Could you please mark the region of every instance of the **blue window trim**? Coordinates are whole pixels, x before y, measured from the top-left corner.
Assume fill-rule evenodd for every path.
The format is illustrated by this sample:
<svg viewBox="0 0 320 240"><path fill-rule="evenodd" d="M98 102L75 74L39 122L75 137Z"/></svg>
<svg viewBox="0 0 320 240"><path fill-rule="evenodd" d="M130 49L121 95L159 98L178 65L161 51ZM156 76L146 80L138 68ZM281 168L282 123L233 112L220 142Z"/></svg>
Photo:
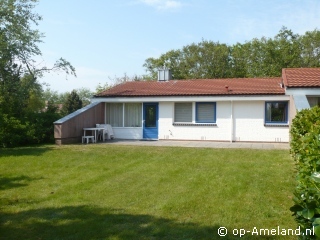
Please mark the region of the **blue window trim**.
<svg viewBox="0 0 320 240"><path fill-rule="evenodd" d="M196 119L196 123L216 123L216 102L196 102L196 110L195 112L196 116L195 121ZM198 118L198 105L200 104L213 104L213 105L214 120L212 121L199 121Z"/></svg>
<svg viewBox="0 0 320 240"><path fill-rule="evenodd" d="M269 125L276 124L276 125L283 124L285 125L288 124L288 101L267 101L269 102L265 102L265 124ZM286 117L285 121L267 121L267 104L269 103L285 103L286 105L285 109Z"/></svg>

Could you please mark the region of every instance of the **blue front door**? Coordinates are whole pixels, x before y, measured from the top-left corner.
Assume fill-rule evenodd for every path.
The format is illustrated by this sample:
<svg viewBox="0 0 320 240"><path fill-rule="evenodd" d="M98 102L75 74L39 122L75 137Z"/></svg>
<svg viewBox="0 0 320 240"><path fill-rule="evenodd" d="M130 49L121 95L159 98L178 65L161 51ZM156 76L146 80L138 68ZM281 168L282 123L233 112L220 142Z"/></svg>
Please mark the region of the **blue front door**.
<svg viewBox="0 0 320 240"><path fill-rule="evenodd" d="M158 121L159 117L158 110L158 103L144 103L143 106L143 138L146 139L158 139Z"/></svg>

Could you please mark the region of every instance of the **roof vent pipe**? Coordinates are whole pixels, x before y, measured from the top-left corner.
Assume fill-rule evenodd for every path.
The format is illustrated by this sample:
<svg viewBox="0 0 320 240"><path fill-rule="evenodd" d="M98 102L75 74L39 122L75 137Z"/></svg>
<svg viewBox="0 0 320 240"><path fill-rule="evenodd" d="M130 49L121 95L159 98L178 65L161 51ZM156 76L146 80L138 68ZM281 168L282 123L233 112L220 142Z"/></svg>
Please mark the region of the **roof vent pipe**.
<svg viewBox="0 0 320 240"><path fill-rule="evenodd" d="M163 67L165 68L158 69L158 81L168 81L172 79L172 77L171 70L169 68Z"/></svg>

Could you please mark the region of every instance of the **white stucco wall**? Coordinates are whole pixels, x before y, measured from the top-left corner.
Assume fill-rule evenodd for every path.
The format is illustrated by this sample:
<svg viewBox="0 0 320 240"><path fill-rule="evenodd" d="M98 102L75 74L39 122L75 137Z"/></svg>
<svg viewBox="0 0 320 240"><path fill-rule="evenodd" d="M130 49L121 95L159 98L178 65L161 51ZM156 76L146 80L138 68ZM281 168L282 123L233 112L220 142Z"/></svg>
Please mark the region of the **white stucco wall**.
<svg viewBox="0 0 320 240"><path fill-rule="evenodd" d="M217 121L217 126L203 126L199 125L187 126L173 126L174 112L174 102L164 102L159 104L159 117L160 115L159 124L159 139L192 140L215 140L226 141L230 140L231 132L230 128L231 124L230 119L230 110L227 106L231 105L225 102L221 102L217 103ZM193 111L193 122L196 114Z"/></svg>
<svg viewBox="0 0 320 240"><path fill-rule="evenodd" d="M233 141L241 141L276 142L289 142L289 127L280 127L266 126L264 125L265 111L265 101L252 101L248 102L245 101L241 102L233 102L234 118L234 132Z"/></svg>
<svg viewBox="0 0 320 240"><path fill-rule="evenodd" d="M224 101L216 102L217 126L201 126L197 125L189 126L173 126L174 112L174 102L167 102L159 103L159 139L192 140L238 141L276 142L289 142L289 127L276 127L264 126L265 102L263 101L242 101L238 102Z"/></svg>
<svg viewBox="0 0 320 240"><path fill-rule="evenodd" d="M265 126L264 122L265 116L265 101L288 101L290 96L278 96L276 97L259 97L237 98L233 99L227 98L208 99L204 98L184 99L167 99L164 101L159 101L159 139L188 140L202 140L225 141L244 141L267 142L289 142L289 126L279 127L275 127ZM195 123L195 108L193 105L193 126L179 126L173 125L174 117L174 103L182 100L195 103L196 102L216 102L216 126L202 126ZM143 139L143 131L142 127L130 128L123 128L113 127L114 133L116 139ZM121 102L118 98L117 101L113 100L108 102Z"/></svg>
<svg viewBox="0 0 320 240"><path fill-rule="evenodd" d="M121 127L113 127L114 135L115 138L118 139L136 139L134 140L142 139L143 137L143 132L141 127L132 128L130 127L123 128Z"/></svg>

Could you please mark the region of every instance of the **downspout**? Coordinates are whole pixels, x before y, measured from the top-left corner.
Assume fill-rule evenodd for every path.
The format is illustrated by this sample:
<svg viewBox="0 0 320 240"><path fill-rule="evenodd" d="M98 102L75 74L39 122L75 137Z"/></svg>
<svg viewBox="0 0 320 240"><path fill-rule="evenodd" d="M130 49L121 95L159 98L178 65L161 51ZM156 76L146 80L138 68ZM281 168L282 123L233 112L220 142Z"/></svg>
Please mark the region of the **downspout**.
<svg viewBox="0 0 320 240"><path fill-rule="evenodd" d="M108 123L106 122L107 118L106 114L107 116L107 104L105 101L104 106L104 124Z"/></svg>
<svg viewBox="0 0 320 240"><path fill-rule="evenodd" d="M234 131L234 127L233 112L233 100L231 100L231 114L230 118L231 126L231 133L230 140L231 144L233 141Z"/></svg>

